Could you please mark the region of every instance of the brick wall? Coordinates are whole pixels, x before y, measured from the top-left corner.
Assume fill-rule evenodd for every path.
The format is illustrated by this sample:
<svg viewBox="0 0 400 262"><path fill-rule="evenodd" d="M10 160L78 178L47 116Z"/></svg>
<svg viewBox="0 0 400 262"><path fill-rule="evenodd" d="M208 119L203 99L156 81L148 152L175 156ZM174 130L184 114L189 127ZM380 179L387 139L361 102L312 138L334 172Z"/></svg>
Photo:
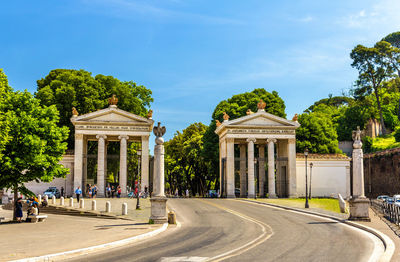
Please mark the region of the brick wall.
<svg viewBox="0 0 400 262"><path fill-rule="evenodd" d="M365 193L367 197L375 198L379 195L387 194L391 196L395 194L400 194L400 148L397 148L364 155L364 171Z"/></svg>

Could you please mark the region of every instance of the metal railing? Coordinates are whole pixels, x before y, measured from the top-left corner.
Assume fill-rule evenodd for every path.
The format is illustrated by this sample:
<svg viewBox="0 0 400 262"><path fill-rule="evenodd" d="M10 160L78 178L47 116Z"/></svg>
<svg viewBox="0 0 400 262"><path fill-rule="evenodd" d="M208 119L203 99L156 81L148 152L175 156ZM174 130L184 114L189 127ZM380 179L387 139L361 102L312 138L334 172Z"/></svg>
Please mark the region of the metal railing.
<svg viewBox="0 0 400 262"><path fill-rule="evenodd" d="M400 206L398 206L392 203L387 203L383 201L379 200L371 200L371 206L373 207L383 214L385 218L394 223L397 225L400 225Z"/></svg>

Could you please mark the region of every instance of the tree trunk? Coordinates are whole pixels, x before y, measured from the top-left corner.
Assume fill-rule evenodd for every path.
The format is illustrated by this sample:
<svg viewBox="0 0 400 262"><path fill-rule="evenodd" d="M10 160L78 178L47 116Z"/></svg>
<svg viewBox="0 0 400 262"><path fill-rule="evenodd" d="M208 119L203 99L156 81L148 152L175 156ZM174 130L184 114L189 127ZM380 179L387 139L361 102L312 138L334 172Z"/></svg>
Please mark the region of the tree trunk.
<svg viewBox="0 0 400 262"><path fill-rule="evenodd" d="M13 215L13 219L14 221L18 220L16 218L16 206L18 198L18 187L16 184L13 189L14 195L14 202Z"/></svg>
<svg viewBox="0 0 400 262"><path fill-rule="evenodd" d="M386 129L384 124L384 120L382 112L382 110L379 97L378 90L377 88L374 88L378 106L380 117L380 121L382 128L382 134L385 135L386 133Z"/></svg>

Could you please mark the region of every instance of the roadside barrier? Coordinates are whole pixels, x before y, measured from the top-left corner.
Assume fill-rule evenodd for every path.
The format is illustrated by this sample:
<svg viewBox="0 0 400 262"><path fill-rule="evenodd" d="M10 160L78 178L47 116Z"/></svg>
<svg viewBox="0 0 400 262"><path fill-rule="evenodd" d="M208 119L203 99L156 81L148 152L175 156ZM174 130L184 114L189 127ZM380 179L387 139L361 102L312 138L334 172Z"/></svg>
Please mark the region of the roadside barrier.
<svg viewBox="0 0 400 262"><path fill-rule="evenodd" d="M127 203L123 203L122 206L122 215L127 215L128 213L128 207Z"/></svg>
<svg viewBox="0 0 400 262"><path fill-rule="evenodd" d="M110 201L107 201L106 204L106 213L110 213L111 211L111 205Z"/></svg>
<svg viewBox="0 0 400 262"><path fill-rule="evenodd" d="M95 211L96 209L96 200L92 200L92 210Z"/></svg>
<svg viewBox="0 0 400 262"><path fill-rule="evenodd" d="M69 206L72 207L74 206L74 200L71 196L69 203Z"/></svg>
<svg viewBox="0 0 400 262"><path fill-rule="evenodd" d="M84 199L80 199L79 203L79 207L82 209L84 209L84 205L85 207L84 203Z"/></svg>
<svg viewBox="0 0 400 262"><path fill-rule="evenodd" d="M393 203L388 203L383 201L377 200L371 200L371 205L374 207L385 216L385 218L394 223L397 225L400 225L400 206L398 206Z"/></svg>
<svg viewBox="0 0 400 262"><path fill-rule="evenodd" d="M64 197L60 197L60 205L63 206L64 206Z"/></svg>

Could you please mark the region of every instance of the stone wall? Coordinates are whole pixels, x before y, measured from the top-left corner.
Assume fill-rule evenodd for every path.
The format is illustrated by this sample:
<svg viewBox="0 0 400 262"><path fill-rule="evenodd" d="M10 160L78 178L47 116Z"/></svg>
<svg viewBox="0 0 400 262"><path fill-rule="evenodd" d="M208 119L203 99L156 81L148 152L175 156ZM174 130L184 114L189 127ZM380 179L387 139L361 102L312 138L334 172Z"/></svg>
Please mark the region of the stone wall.
<svg viewBox="0 0 400 262"><path fill-rule="evenodd" d="M343 198L350 198L350 158L344 155L328 154L309 154L307 161L307 166L308 186L310 182L310 174L312 171L311 184L312 197L336 197L339 192ZM305 159L304 154L297 154L296 159L296 173L297 195L300 197L304 197L305 193ZM311 171L310 167L310 163L314 163Z"/></svg>
<svg viewBox="0 0 400 262"><path fill-rule="evenodd" d="M396 148L373 153L364 155L364 171L365 193L367 197L375 198L379 195L383 195L384 194L392 196L392 195L400 193L400 148Z"/></svg>

